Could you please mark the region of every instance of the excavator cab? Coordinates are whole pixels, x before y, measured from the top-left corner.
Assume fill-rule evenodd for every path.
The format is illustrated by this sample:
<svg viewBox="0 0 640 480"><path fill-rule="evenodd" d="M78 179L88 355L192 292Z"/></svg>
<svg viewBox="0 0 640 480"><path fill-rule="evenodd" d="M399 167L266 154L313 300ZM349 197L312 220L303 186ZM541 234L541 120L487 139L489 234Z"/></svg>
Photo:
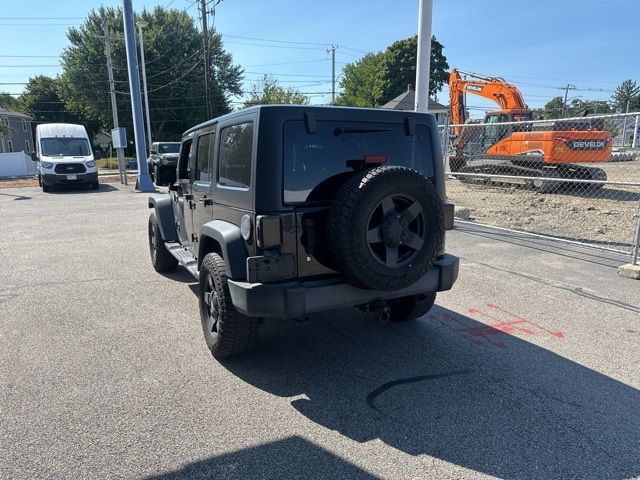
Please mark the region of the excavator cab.
<svg viewBox="0 0 640 480"><path fill-rule="evenodd" d="M494 111L487 114L485 118L482 144L485 149L489 148L510 135L514 132L531 131L531 124L527 123L519 125L513 123L528 121L532 120L532 113L529 111Z"/></svg>

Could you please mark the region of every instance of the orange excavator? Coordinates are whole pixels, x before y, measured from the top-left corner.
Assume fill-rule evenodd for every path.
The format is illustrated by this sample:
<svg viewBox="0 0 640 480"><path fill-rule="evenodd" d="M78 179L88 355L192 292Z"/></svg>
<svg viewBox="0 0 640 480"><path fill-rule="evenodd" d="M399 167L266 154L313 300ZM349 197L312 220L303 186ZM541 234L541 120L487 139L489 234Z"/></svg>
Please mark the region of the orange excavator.
<svg viewBox="0 0 640 480"><path fill-rule="evenodd" d="M604 121L587 117L577 120L560 120L537 124L530 122L533 118L532 112L525 103L519 90L513 85L498 77L491 77L452 69L449 79L451 122L454 126L453 150L450 156L450 167L452 172L469 173L485 173L532 178L531 180L513 179L506 183L522 183L543 190L556 189L562 182L546 182L539 177L549 178L605 181L606 172L600 168L576 164L607 162L611 158L612 146L612 134L602 130ZM488 112L483 124L463 126L467 121L465 101L465 93L476 95L493 100L500 106L500 110ZM599 182L591 185L602 186Z"/></svg>

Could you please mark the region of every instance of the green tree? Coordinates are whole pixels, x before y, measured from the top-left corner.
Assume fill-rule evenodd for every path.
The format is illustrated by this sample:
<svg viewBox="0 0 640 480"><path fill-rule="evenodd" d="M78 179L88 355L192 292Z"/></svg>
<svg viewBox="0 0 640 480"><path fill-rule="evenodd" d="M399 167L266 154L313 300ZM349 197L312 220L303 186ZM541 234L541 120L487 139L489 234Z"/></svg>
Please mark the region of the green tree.
<svg viewBox="0 0 640 480"><path fill-rule="evenodd" d="M384 60L382 66L382 73L383 77L382 88L383 104L399 95L406 90L408 84L415 84L416 76L417 50L417 35L406 39L394 42L385 52ZM431 41L429 87L429 96L434 97L448 81L448 72L449 66L443 52L443 45L438 42L436 38L432 37Z"/></svg>
<svg viewBox="0 0 640 480"><path fill-rule="evenodd" d="M245 108L255 105L276 104L286 104L305 105L309 104L309 98L298 90L292 87L285 88L279 85L277 81L266 74L259 83L253 84L250 92L248 92L249 97L244 104Z"/></svg>
<svg viewBox="0 0 640 480"><path fill-rule="evenodd" d="M0 92L0 108L6 109L9 110L15 110L17 107L17 101L13 96L8 93L4 92Z"/></svg>
<svg viewBox="0 0 640 480"><path fill-rule="evenodd" d="M76 123L80 120L76 116L67 110L65 104L58 94L59 80L43 75L30 78L23 93L19 98L18 102L22 111L32 117L35 122L48 123Z"/></svg>
<svg viewBox="0 0 640 480"><path fill-rule="evenodd" d="M207 119L203 72L202 37L193 18L185 11L157 7L152 11L144 11L134 19L148 24L144 29L145 58L153 139L166 141L179 139L182 132L194 125ZM120 125L126 127L131 138L133 130L122 16L122 10L103 6L91 12L81 27L71 27L67 34L70 44L62 54L63 73L60 78L58 92L68 109L86 121L93 121L104 129L112 125L108 79L102 24L109 28ZM210 33L211 69L211 86L215 116L231 111L230 97L241 93L242 69L233 64L231 55L223 50L221 36L212 29Z"/></svg>
<svg viewBox="0 0 640 480"><path fill-rule="evenodd" d="M354 63L347 64L344 68L343 75L340 85L343 91L336 100L336 104L350 106L365 107L380 106L383 97L382 92L382 77L379 72L384 60L384 52L378 52L376 53L368 53Z"/></svg>
<svg viewBox="0 0 640 480"><path fill-rule="evenodd" d="M345 66L342 79L340 85L343 90L336 103L343 105L349 105L367 107L379 107L404 92L408 84L415 84L417 55L417 35L403 40L396 41L383 52L369 53L359 60ZM431 42L429 95L434 97L448 81L448 71L449 66L443 52L443 46L433 36Z"/></svg>
<svg viewBox="0 0 640 480"><path fill-rule="evenodd" d="M620 109L624 112L627 106L627 102L629 102L629 110L632 111L640 109L640 86L637 85L635 81L628 79L620 84L616 89L612 97L612 102L615 107Z"/></svg>
<svg viewBox="0 0 640 480"><path fill-rule="evenodd" d="M601 100L583 100L575 98L567 103L564 117L571 117L583 115L586 111L587 114L604 114L613 112L608 102ZM556 119L562 117L563 103L563 97L559 96L549 101L544 107L533 111L535 119Z"/></svg>

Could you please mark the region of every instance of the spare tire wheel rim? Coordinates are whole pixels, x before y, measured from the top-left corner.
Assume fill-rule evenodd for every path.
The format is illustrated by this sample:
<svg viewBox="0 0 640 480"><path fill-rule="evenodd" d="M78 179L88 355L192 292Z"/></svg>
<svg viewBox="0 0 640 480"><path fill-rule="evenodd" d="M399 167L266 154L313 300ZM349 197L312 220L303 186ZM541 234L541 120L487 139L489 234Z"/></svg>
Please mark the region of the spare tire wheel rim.
<svg viewBox="0 0 640 480"><path fill-rule="evenodd" d="M426 230L426 218L424 210L417 200L407 194L391 194L381 199L371 213L367 223L366 239L370 253L376 261L387 267L394 268L402 267L408 264L418 256L425 242Z"/></svg>

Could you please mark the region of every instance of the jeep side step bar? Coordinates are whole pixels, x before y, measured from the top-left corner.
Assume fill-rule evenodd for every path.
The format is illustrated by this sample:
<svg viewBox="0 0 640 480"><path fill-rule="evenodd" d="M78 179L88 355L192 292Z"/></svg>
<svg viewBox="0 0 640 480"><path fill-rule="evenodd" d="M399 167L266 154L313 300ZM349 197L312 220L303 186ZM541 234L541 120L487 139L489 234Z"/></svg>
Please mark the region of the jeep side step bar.
<svg viewBox="0 0 640 480"><path fill-rule="evenodd" d="M179 243L175 242L165 242L165 246L170 253L177 259L179 263L197 279L199 279L198 263L196 259Z"/></svg>

